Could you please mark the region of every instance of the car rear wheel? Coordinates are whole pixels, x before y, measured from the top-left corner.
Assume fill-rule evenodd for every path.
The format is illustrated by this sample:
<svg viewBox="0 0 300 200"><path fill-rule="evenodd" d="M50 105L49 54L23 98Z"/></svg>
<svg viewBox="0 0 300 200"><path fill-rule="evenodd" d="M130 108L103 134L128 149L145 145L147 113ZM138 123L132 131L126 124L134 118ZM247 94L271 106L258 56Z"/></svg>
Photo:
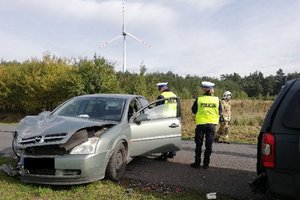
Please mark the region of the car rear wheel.
<svg viewBox="0 0 300 200"><path fill-rule="evenodd" d="M110 159L106 169L106 177L114 181L119 181L123 176L125 172L126 164L126 155L127 153L125 148L123 144L121 142L115 149Z"/></svg>

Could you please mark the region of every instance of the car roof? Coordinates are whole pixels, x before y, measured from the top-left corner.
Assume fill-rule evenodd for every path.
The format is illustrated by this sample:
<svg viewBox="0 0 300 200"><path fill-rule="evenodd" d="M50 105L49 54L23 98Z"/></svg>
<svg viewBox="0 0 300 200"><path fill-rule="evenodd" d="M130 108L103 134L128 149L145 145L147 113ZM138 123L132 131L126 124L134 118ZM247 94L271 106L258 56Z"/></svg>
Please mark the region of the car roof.
<svg viewBox="0 0 300 200"><path fill-rule="evenodd" d="M99 93L95 94L89 94L77 96L78 97L102 97L115 98L130 99L137 97L141 97L147 99L144 96L131 94L125 94L109 93Z"/></svg>
<svg viewBox="0 0 300 200"><path fill-rule="evenodd" d="M277 112L279 106L282 106L282 102L285 97L286 99L287 93L290 93L290 89L294 86L292 85L297 85L294 83L298 83L299 84L300 79L291 79L293 80L286 81L278 95L272 104L268 112L267 113L261 128L260 134L261 133L267 132L270 128L274 126L275 125L272 125L274 118L274 116Z"/></svg>

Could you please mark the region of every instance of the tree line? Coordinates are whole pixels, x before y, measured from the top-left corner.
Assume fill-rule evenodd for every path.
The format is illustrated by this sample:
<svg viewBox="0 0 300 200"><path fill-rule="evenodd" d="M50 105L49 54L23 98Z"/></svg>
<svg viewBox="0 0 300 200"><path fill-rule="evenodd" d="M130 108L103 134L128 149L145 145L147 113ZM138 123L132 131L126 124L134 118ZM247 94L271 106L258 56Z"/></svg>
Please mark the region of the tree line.
<svg viewBox="0 0 300 200"><path fill-rule="evenodd" d="M74 59L60 58L49 54L45 54L42 59L32 58L23 62L1 60L0 65L0 113L9 113L14 112L26 114L36 114L44 110L51 110L69 98L79 95L97 93L118 93L139 94L144 96L151 100L155 100L158 94L156 83L161 82L168 82L172 90L183 99L189 99L194 98L200 95L200 85L201 81L213 81L216 85L215 95L221 97L224 91L228 90L232 92L234 98L241 99L246 99L250 98L271 100L277 95L285 81L296 78L300 78L300 73L297 72L285 74L282 69L278 70L275 75L264 76L261 72L257 71L247 76L243 77L236 73L230 74L223 74L220 78L212 77L200 77L193 75L188 75L184 77L169 71L165 73L160 72L148 73L145 65L141 65L138 73L122 72L115 71L114 64L101 57L95 55L92 59L82 58Z"/></svg>

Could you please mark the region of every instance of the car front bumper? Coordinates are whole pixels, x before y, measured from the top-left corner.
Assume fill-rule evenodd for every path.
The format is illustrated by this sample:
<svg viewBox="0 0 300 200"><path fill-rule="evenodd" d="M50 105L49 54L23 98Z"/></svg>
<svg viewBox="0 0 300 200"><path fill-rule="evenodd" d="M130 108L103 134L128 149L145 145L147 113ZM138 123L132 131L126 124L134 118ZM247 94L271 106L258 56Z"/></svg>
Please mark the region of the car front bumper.
<svg viewBox="0 0 300 200"><path fill-rule="evenodd" d="M44 184L55 185L67 185L80 184L87 183L102 179L104 179L107 162L107 152L102 152L102 153L86 155L67 155L51 157L51 156L44 157L40 156L36 157L21 157L21 164L18 168L22 168L22 175L19 177L21 181L28 183Z"/></svg>

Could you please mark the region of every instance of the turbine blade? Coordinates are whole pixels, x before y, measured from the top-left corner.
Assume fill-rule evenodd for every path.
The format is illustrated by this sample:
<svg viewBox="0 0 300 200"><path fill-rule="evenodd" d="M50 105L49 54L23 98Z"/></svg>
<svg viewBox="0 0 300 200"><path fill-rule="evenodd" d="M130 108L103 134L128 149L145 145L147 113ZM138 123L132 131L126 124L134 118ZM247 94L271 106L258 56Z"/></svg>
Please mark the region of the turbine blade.
<svg viewBox="0 0 300 200"><path fill-rule="evenodd" d="M120 38L122 38L121 34L120 36L118 36L108 41L103 43L104 44L101 44L99 48L102 48L106 46L110 43Z"/></svg>
<svg viewBox="0 0 300 200"><path fill-rule="evenodd" d="M123 19L122 30L123 34L125 31L125 1L123 1L122 14Z"/></svg>
<svg viewBox="0 0 300 200"><path fill-rule="evenodd" d="M150 45L144 41L131 34L127 32L125 34L133 38L144 45L148 47L150 47Z"/></svg>

